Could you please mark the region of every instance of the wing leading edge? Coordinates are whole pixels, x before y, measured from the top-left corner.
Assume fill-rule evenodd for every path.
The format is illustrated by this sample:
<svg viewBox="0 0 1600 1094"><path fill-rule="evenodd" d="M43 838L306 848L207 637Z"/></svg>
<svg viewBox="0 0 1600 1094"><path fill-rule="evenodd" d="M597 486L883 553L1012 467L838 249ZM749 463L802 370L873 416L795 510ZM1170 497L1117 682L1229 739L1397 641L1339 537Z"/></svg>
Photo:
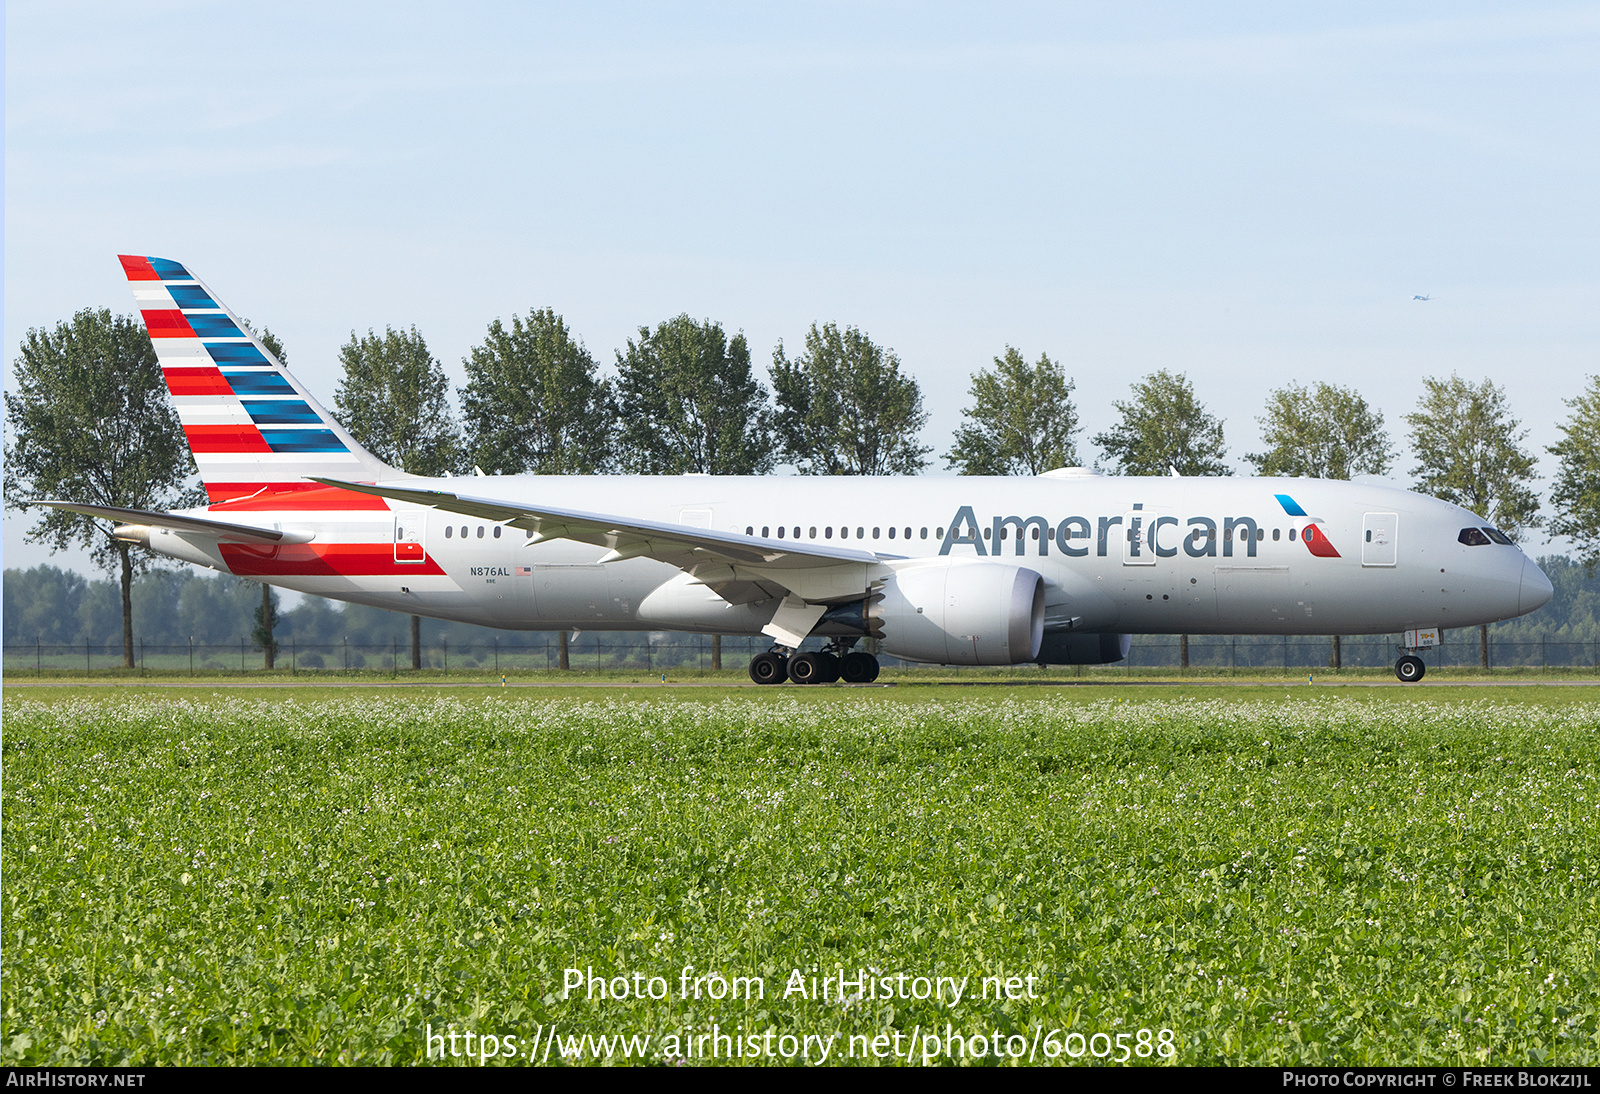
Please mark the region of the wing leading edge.
<svg viewBox="0 0 1600 1094"><path fill-rule="evenodd" d="M625 518L614 515L532 505L500 499L469 496L447 491L315 478L323 484L507 524L533 533L529 545L559 537L608 549L602 563L644 557L676 566L732 603L747 603L783 597L786 592L808 602L823 603L860 597L876 581L890 572L883 558L872 552L839 546L806 544L718 532L710 529Z"/></svg>

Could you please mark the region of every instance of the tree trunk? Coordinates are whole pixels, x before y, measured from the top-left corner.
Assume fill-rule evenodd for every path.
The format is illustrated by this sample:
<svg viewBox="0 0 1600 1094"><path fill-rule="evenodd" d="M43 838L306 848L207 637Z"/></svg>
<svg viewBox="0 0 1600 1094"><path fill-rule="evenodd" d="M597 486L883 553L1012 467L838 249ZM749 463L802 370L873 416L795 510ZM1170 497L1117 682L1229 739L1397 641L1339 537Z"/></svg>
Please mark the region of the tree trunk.
<svg viewBox="0 0 1600 1094"><path fill-rule="evenodd" d="M276 621L275 615L271 601L271 586L262 582L262 612L263 628L266 633L266 640L264 644L264 668L269 671L275 668L275 662L276 644L272 636Z"/></svg>
<svg viewBox="0 0 1600 1094"><path fill-rule="evenodd" d="M1331 637L1330 666L1332 670L1337 671L1342 668L1342 655L1341 636L1335 635Z"/></svg>
<svg viewBox="0 0 1600 1094"><path fill-rule="evenodd" d="M1189 637L1186 633L1180 636L1180 667L1186 671L1189 666Z"/></svg>
<svg viewBox="0 0 1600 1094"><path fill-rule="evenodd" d="M1486 671L1490 668L1489 641L1487 624L1480 625L1480 667Z"/></svg>
<svg viewBox="0 0 1600 1094"><path fill-rule="evenodd" d="M420 618L413 614L410 618L411 658L413 672L422 669L422 659L420 637Z"/></svg>
<svg viewBox="0 0 1600 1094"><path fill-rule="evenodd" d="M131 560L131 546L124 544L118 547L121 565L121 596L124 657L124 667L131 669L135 667L133 644L131 589L133 570Z"/></svg>
<svg viewBox="0 0 1600 1094"><path fill-rule="evenodd" d="M722 666L721 651L721 635L713 635L711 649L713 670L721 670Z"/></svg>
<svg viewBox="0 0 1600 1094"><path fill-rule="evenodd" d="M559 633L559 658L558 665L560 670L566 671L570 670L569 651L569 644L568 633L564 630Z"/></svg>

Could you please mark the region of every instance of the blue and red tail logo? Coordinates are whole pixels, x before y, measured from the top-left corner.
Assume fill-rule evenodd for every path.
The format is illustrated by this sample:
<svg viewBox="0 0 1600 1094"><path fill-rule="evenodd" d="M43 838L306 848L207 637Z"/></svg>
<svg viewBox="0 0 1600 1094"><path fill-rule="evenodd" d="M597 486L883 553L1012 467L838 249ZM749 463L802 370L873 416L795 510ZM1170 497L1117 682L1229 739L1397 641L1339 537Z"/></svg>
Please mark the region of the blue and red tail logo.
<svg viewBox="0 0 1600 1094"><path fill-rule="evenodd" d="M1276 494L1276 498L1287 514L1293 517L1307 518L1309 522L1300 530L1300 537L1312 555L1317 557L1334 558L1342 557L1329 541L1315 518L1309 518L1303 508L1291 497L1285 494Z"/></svg>

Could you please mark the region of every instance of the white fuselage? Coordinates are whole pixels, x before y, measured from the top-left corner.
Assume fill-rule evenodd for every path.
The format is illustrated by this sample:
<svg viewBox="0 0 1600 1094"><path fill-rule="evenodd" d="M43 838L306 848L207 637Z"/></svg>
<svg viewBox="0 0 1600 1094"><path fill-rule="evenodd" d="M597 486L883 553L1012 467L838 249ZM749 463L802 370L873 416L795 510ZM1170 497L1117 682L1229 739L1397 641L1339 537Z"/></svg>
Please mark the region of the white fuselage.
<svg viewBox="0 0 1600 1094"><path fill-rule="evenodd" d="M1454 505L1393 488L1310 479L1120 478L1081 474L1032 478L622 477L489 477L401 481L401 485L460 490L535 505L628 515L631 519L704 528L776 542L847 546L893 559L986 559L1035 570L1046 584L1046 629L1107 633L1354 634L1475 625L1527 613L1550 599L1550 582L1515 545L1461 543L1461 531L1487 522ZM223 504L191 513L311 534L310 543L270 548L222 544L170 531L151 532L150 547L172 556L296 590L403 612L510 629L669 629L727 634L759 634L777 609L775 600L732 605L673 565L641 557L601 563L606 549L556 537L534 542L515 526L391 501L389 507L347 511L249 510Z"/></svg>

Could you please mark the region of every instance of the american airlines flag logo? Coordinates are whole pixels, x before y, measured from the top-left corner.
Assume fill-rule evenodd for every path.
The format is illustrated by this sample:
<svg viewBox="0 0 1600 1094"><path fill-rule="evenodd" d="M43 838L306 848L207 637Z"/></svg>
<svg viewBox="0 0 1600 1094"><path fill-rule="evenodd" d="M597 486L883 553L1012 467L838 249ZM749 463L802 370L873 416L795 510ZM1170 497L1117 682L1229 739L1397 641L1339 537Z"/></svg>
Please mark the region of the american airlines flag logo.
<svg viewBox="0 0 1600 1094"><path fill-rule="evenodd" d="M515 568L516 576L527 576L531 577L531 567L523 566L519 566Z"/></svg>

